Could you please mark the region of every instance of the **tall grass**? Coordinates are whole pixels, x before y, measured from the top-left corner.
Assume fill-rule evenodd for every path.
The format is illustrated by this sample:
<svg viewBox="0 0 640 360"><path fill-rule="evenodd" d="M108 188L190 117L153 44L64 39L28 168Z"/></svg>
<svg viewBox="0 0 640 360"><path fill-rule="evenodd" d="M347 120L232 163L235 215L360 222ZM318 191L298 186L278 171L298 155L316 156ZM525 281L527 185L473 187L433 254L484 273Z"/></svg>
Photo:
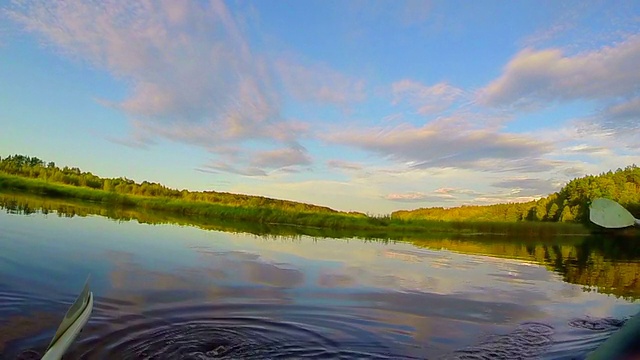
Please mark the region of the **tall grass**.
<svg viewBox="0 0 640 360"><path fill-rule="evenodd" d="M59 199L74 199L102 204L111 207L134 209L174 214L188 218L213 219L236 222L248 222L269 225L293 225L314 228L350 231L364 230L384 234L392 233L400 236L408 234L441 233L477 235L484 235L551 236L566 234L585 234L589 231L580 224L534 222L474 222L419 220L407 220L382 216L378 217L340 212L328 212L296 211L271 207L255 207L213 203L201 201L192 201L167 197L127 195L83 187L79 187L10 175L0 172L0 190L34 194Z"/></svg>

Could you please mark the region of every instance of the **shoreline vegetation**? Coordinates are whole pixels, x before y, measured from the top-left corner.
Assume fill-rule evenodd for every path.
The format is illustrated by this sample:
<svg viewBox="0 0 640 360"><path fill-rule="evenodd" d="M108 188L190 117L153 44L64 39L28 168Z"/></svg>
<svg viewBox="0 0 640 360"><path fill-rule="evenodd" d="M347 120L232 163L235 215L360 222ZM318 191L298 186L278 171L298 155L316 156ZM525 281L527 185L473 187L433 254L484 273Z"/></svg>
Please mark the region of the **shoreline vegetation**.
<svg viewBox="0 0 640 360"><path fill-rule="evenodd" d="M640 250L635 239L599 234L562 237L484 236L480 237L436 232L426 234L381 232L357 230L337 230L297 226L284 226L246 222L233 222L202 217L185 217L177 214L111 206L74 199L58 199L32 195L4 193L0 192L0 208L11 214L29 215L37 213L60 217L84 217L96 215L120 222L136 221L140 224L190 226L206 230L249 234L275 241L300 241L303 236L314 239L333 238L349 241L353 239L369 242L393 243L398 242L411 244L416 247L439 251L443 250L475 256L487 256L500 259L511 259L539 264L561 275L566 282L581 285L584 291L595 291L608 294L631 301L640 300L640 284L636 280L640 275ZM409 252L397 252L386 250L380 254L386 257L400 258L407 261L421 261L418 256Z"/></svg>
<svg viewBox="0 0 640 360"><path fill-rule="evenodd" d="M232 227L255 229L257 224L264 228L290 228L292 233L305 235L322 234L317 236L340 237L344 234L351 234L355 237L372 238L403 238L435 233L476 235L563 236L588 234L589 230L585 226L576 223L524 222L488 222L420 220L408 220L394 219L387 216L377 217L337 212L321 212L286 210L270 206L254 207L169 198L111 193L103 190L91 189L53 183L10 175L0 172L0 194L29 194L57 200L74 200L102 206L113 211L134 211L138 213L148 213L161 214L170 219L169 223L205 225L227 223ZM272 231L261 231L258 236Z"/></svg>
<svg viewBox="0 0 640 360"><path fill-rule="evenodd" d="M189 215L161 210L146 209L138 207L123 206L74 198L59 198L23 192L7 192L0 189L0 208L12 213L28 215L33 213L54 214L59 217L89 216L94 215L106 217L116 221L136 221L142 224L158 225L165 224L196 227L205 230L250 234L262 237L280 237L297 238L304 236L315 238L354 238L364 240L387 241L418 241L425 238L432 239L440 238L459 239L466 239L480 237L505 238L516 236L520 239L530 239L553 238L561 235L565 240L582 238L588 234L584 227L574 224L570 227L579 231L572 233L554 231L558 224L547 224L554 228L544 233L541 228L529 229L531 233L523 233L523 228L511 223L513 231L508 232L509 228L499 224L502 228L480 233L469 228L450 229L440 228L433 231L407 231L403 229L397 231L393 228L333 228L275 223L264 223L206 216ZM450 224L444 221L445 226Z"/></svg>
<svg viewBox="0 0 640 360"><path fill-rule="evenodd" d="M391 234L383 237L401 237L413 234L437 233L477 235L490 234L530 236L581 235L589 233L591 228L588 224L588 202L594 197L605 196L617 201L636 214L640 208L640 169L634 165L609 173L572 180L559 192L534 202L502 204L486 206L465 206L447 209L434 208L399 211L383 216L372 216L357 212L340 212L327 207L263 197L210 191L199 192L172 189L157 183L144 182L138 183L126 178L101 178L89 172L84 172L77 168L58 167L52 162L46 163L38 158L19 155L0 158L0 192L9 193L32 194L56 199L72 199L100 204L109 208L130 209L175 215L182 218L205 219L207 223L213 220L238 223L246 222L268 225L324 229L342 232L359 232Z"/></svg>
<svg viewBox="0 0 640 360"><path fill-rule="evenodd" d="M619 203L638 218L640 214L640 168L634 164L621 169L595 175L589 175L571 180L558 191L538 200L520 203L508 203L480 206L464 206L449 208L436 207L397 211L391 214L392 217L406 220L417 219L446 220L455 218L470 221L499 219L505 221L529 221L582 223L590 226L589 215L589 207L591 200L601 197L609 198Z"/></svg>

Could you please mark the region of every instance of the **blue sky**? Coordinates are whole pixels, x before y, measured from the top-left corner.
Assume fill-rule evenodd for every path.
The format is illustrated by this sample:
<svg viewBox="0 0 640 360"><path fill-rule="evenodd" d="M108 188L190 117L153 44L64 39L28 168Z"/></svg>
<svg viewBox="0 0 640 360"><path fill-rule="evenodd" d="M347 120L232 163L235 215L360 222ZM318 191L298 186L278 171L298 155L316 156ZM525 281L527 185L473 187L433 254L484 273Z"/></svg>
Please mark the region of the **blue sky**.
<svg viewBox="0 0 640 360"><path fill-rule="evenodd" d="M385 213L398 209L531 200L557 190L568 180L640 162L640 4L636 1L387 1L142 1L0 1L0 157L19 152L91 171L98 175L159 182L175 188L228 191L310 202L344 210Z"/></svg>

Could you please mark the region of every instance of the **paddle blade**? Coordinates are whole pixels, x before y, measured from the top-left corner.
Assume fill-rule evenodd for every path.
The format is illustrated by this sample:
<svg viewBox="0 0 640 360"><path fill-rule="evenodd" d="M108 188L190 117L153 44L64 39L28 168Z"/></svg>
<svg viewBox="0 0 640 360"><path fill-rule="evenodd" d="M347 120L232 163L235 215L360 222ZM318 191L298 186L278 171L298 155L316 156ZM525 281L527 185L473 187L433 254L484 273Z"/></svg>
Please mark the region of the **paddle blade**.
<svg viewBox="0 0 640 360"><path fill-rule="evenodd" d="M89 278L87 278L84 287L82 291L76 300L66 313L64 318L58 328L52 340L47 349L48 350L64 333L78 318L83 311L86 307L89 301L90 294L89 287Z"/></svg>
<svg viewBox="0 0 640 360"><path fill-rule="evenodd" d="M622 228L631 226L635 224L635 220L634 216L617 202L603 198L597 198L591 203L590 210L590 220L597 225L607 228Z"/></svg>

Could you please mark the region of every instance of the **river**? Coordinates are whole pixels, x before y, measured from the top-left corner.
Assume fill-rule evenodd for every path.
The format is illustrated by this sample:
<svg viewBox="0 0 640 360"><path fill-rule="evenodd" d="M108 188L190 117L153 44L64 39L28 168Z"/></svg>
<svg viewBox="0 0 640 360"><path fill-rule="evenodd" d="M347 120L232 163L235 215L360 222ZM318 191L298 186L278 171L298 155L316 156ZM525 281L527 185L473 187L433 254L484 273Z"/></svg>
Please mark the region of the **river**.
<svg viewBox="0 0 640 360"><path fill-rule="evenodd" d="M288 236L211 230L185 225L103 216L64 210L55 211L5 205L0 215L0 359L15 359L44 351L64 313L75 298L89 275L96 302L89 323L68 353L67 359L235 359L239 358L450 359L497 358L579 359L595 348L638 311L640 265L634 245L595 237L563 239L442 238L403 241L294 235Z"/></svg>

